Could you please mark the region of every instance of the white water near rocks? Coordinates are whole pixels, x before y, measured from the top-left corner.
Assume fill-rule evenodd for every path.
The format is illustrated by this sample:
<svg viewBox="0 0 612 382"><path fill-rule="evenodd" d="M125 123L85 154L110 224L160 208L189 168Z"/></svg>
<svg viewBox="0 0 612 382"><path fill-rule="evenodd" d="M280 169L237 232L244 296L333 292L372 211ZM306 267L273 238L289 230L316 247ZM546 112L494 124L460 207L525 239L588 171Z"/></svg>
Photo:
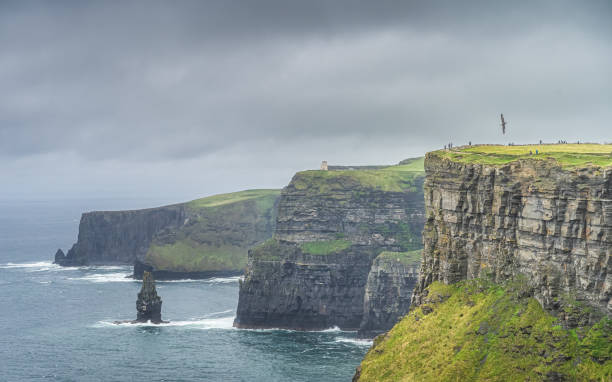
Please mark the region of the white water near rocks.
<svg viewBox="0 0 612 382"><path fill-rule="evenodd" d="M232 327L237 302L239 277L223 277L200 280L157 281L158 291L163 300L162 318L170 322L163 324L115 324L114 321L135 319L135 302L141 282L129 278L131 266L58 267L50 261L58 246L66 249L75 240L78 226L74 221L83 210L143 207L109 201L107 206L60 203L6 203L0 202L0 304L3 308L0 318L0 380L91 381L173 380L190 381L349 381L371 342L357 339L355 333L332 328L319 332L301 332L289 330L239 330Z"/></svg>

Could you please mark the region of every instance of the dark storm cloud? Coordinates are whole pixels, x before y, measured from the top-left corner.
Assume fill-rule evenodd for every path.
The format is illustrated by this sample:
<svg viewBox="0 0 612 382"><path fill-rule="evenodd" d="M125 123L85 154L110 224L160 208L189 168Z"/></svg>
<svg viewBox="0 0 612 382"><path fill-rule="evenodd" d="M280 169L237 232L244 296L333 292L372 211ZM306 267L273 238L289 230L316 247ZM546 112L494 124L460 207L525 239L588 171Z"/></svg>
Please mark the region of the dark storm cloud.
<svg viewBox="0 0 612 382"><path fill-rule="evenodd" d="M128 169L124 178L132 178L147 161L161 163L147 171L170 171L184 182L199 165L231 172L242 166L252 174L256 166L281 167L275 186L290 173L324 157L337 162L391 162L435 148L451 140L500 142L569 139L612 140L611 121L612 5L607 1L491 2L327 1L274 1L92 1L0 2L0 156L4 162L0 169L7 176L17 173L36 177L39 158L55 158L47 163L81 162L80 173L97 168L102 179L117 169ZM505 112L510 122L508 138L498 136L498 113Z"/></svg>

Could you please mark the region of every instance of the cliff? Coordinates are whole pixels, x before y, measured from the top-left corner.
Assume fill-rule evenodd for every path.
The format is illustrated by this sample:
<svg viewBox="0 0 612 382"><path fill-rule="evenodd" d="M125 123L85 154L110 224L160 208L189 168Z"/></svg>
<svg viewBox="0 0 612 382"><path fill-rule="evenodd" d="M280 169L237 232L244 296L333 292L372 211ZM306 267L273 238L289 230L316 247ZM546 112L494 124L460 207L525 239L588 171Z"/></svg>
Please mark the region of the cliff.
<svg viewBox="0 0 612 382"><path fill-rule="evenodd" d="M275 213L279 190L251 190L236 193L218 195L180 204L142 210L93 212L83 214L80 222L78 240L64 257L60 250L56 256L56 263L66 265L111 264L135 264L135 277L142 277L142 272L146 270L153 272L156 278L203 277L222 272L241 273L246 265L247 249L272 237L276 217Z"/></svg>
<svg viewBox="0 0 612 382"><path fill-rule="evenodd" d="M363 307L363 316L359 331L362 336L371 337L389 330L409 311L413 289L417 282L421 256L421 250L406 252L383 252L374 259L366 283Z"/></svg>
<svg viewBox="0 0 612 382"><path fill-rule="evenodd" d="M322 171L308 171L297 173L281 194L275 233L272 240L250 251L245 279L241 286L235 326L245 328L264 328L275 327L305 330L317 330L337 326L344 329L358 329L362 324L364 313L364 299L368 277L374 259L383 251L402 252L421 248L420 234L424 220L422 186L423 179L422 158L404 164L377 169ZM387 292L397 294L397 289L389 288Z"/></svg>
<svg viewBox="0 0 612 382"><path fill-rule="evenodd" d="M424 247L418 285L413 292L411 312L387 334L377 337L353 379L366 381L425 380L447 381L564 380L600 381L612 378L612 327L610 298L612 291L612 145L583 145L495 146L477 146L428 153L425 162L426 180L424 186L426 220L423 233Z"/></svg>
<svg viewBox="0 0 612 382"><path fill-rule="evenodd" d="M427 154L425 163L426 177L424 188L427 217L423 234L424 248L420 280L414 294L413 302L420 305L427 285L434 281L441 281L447 284L488 275L500 282L520 274L525 275L534 289L534 296L544 307L558 315L570 326L595 320L602 314L611 314L612 274L612 145L583 145L506 146L473 147L455 151L438 151ZM564 304L576 300L590 307L579 317L566 314ZM537 150L540 155L529 155Z"/></svg>

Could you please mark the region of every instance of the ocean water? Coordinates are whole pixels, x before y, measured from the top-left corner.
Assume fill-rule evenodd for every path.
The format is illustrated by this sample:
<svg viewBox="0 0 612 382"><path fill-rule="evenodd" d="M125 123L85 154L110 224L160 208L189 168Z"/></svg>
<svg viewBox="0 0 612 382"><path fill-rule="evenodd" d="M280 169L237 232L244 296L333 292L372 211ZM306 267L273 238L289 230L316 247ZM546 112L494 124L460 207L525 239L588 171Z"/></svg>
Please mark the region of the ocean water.
<svg viewBox="0 0 612 382"><path fill-rule="evenodd" d="M130 267L120 266L81 267L62 268L52 264L52 257L59 246L66 250L76 239L80 214L84 210L138 208L164 204L171 201L137 200L0 201L0 381L333 381L349 381L372 342L357 339L355 333L331 329L320 332L301 332L282 330L240 330L232 328L238 297L238 277L158 282L158 292L163 299L162 316L171 323L156 326L152 325L112 324L116 320L129 320L135 318L135 300L141 283L125 277L131 273Z"/></svg>

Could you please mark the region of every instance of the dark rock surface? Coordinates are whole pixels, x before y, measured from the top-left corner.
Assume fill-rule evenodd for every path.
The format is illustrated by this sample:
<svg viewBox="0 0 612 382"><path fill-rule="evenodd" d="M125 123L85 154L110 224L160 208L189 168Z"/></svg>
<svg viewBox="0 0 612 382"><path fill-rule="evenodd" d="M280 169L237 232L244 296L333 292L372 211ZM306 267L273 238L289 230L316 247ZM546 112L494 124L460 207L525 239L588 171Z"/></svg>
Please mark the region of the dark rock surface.
<svg viewBox="0 0 612 382"><path fill-rule="evenodd" d="M434 281L449 283L480 277L491 277L497 282L524 274L538 301L546 308L562 318L571 326L574 316L566 317L567 305L584 304L592 309L581 308L576 311L612 315L612 169L592 167L573 169L563 169L553 161L541 160L522 160L499 166L460 163L437 156L435 152L427 155L425 163L427 178L425 185L425 201L427 218L423 234L425 248L419 283L413 295L413 303L421 304L427 286Z"/></svg>
<svg viewBox="0 0 612 382"><path fill-rule="evenodd" d="M66 256L62 249L58 249L54 257L54 263L61 265L67 265L66 262Z"/></svg>
<svg viewBox="0 0 612 382"><path fill-rule="evenodd" d="M81 218L78 240L65 256L61 250L55 256L55 263L67 266L121 264L135 264L134 276L141 279L144 268L160 279L198 278L242 274L246 265L248 249L270 238L274 231L279 190L248 190L236 193L217 195L185 203L149 209L126 211L100 211L84 213Z"/></svg>
<svg viewBox="0 0 612 382"><path fill-rule="evenodd" d="M163 207L139 210L121 211L97 211L84 213L80 219L78 240L67 253L65 258L57 264L73 266L99 264L132 264L136 258L144 258L154 236L163 229L180 227L185 219L185 209L183 205L172 205Z"/></svg>
<svg viewBox="0 0 612 382"><path fill-rule="evenodd" d="M249 264L244 283L240 282L240 297L234 326L241 328L283 328L299 330L321 330L336 326L346 330L355 330L359 328L363 313L363 299L366 281L372 260L372 252L367 248L356 246L337 253L326 255L313 255L303 253L298 246L272 240L262 247L255 248L249 252Z"/></svg>
<svg viewBox="0 0 612 382"><path fill-rule="evenodd" d="M149 322L156 324L162 323L161 313L162 301L156 292L155 283L153 276L151 273L145 271L143 275L143 281L141 291L139 292L136 304L137 314L137 319L134 321L142 323Z"/></svg>
<svg viewBox="0 0 612 382"><path fill-rule="evenodd" d="M301 330L319 330L336 326L348 330L358 330L363 321L366 286L373 260L383 251L403 251L420 248L424 213L422 189L423 173L419 172L402 179L402 187L386 190L356 171L308 171L296 174L289 185L281 193L274 238L250 251L244 281L240 285L239 302L234 326L242 328L285 328ZM320 243L323 247L339 242L347 244L339 248L319 253L308 250L308 245ZM371 328L375 329L376 323L368 321ZM379 287L390 292L394 288ZM411 292L402 290L401 295Z"/></svg>
<svg viewBox="0 0 612 382"><path fill-rule="evenodd" d="M413 289L417 282L420 260L402 261L401 255L385 252L375 258L368 275L363 303L363 315L358 334L363 337L373 337L389 330L409 311Z"/></svg>

